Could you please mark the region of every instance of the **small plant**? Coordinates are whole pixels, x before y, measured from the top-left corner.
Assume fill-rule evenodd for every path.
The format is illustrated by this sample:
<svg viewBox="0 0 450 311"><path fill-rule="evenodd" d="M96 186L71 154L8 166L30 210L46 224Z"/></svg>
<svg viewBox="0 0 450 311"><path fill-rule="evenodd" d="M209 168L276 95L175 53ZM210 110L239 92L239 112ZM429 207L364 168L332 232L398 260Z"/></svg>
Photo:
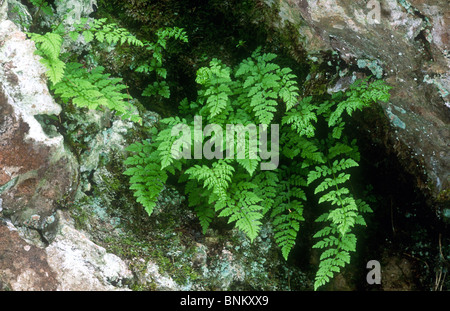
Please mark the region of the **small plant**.
<svg viewBox="0 0 450 311"><path fill-rule="evenodd" d="M153 51L153 58L149 64L144 64L137 68L137 72L147 72L155 71L161 78L166 78L166 71L162 65L162 51L165 47L168 38L174 38L187 42L187 36L181 28L173 28L161 29L157 34L157 43L139 40L127 30L114 23L107 23L107 19L92 19L82 18L79 23L74 25L74 30L67 31L62 24L54 27L53 31L42 34L29 33L30 38L37 44L37 54L41 56L41 61L47 68L47 75L51 84L51 88L58 97L65 103L72 102L75 106L93 109L107 108L115 112L124 119L129 119L135 122L142 122L136 110L130 103L132 98L128 93L122 78L113 78L109 73L105 73L105 68L101 66L92 69L88 69L78 61L71 61L73 56L62 53L62 47L69 42L76 42L81 36L86 44L96 41L110 45L128 45L137 48L145 48ZM165 97L170 97L170 91L165 81L157 82L158 87L157 92ZM145 90L143 95L150 95L156 87L152 85Z"/></svg>
<svg viewBox="0 0 450 311"><path fill-rule="evenodd" d="M325 211L316 221L324 225L314 236L318 240L314 247L323 250L315 282L315 290L325 284L350 261L350 253L355 251L357 238L353 232L355 225L365 225L363 215L371 211L367 203L357 198L350 192L351 169L358 166L359 156L356 140L351 141L343 134L346 118L356 110L360 110L380 100L386 102L389 98L389 88L381 80L370 83L368 79L358 81L345 92L338 92L326 101L311 97L300 98L296 77L289 68L282 68L274 62L276 55L271 53L263 53L258 48L252 55L233 70L217 59L213 59L208 67L199 68L196 82L201 86L196 102L190 102L186 99L180 103L180 111L183 117L170 117L162 120L163 130L158 133L153 141L136 142L127 149L132 153L125 163L130 166L125 174L130 176L131 188L150 216L170 174L178 175L180 182L185 183L185 191L190 205L196 212L205 233L215 216L225 217L253 241L258 235L263 222L268 221L273 225L275 239L286 259L294 246L304 218L303 210L316 204L324 207ZM254 146L261 156L264 147L261 143L251 146L249 126L255 124L266 126L280 122L280 166L265 170L257 170L264 158L249 151ZM237 146L233 133L221 142L219 138L220 129L227 125L241 125L249 142L245 148L245 157L219 157L228 148L227 142L234 141L233 147ZM195 138L196 120L199 116L220 127L210 132L211 137ZM209 159L199 157L195 148L195 144L214 146L216 156ZM194 150L188 149L192 141L191 134L184 136L174 135L173 129L194 133ZM322 124L329 129L324 137L315 129ZM314 198L306 195L308 188L313 192ZM181 142L177 148L173 147L176 142ZM272 141L271 148L276 150L276 146Z"/></svg>
<svg viewBox="0 0 450 311"><path fill-rule="evenodd" d="M53 12L52 8L47 1L43 0L30 0L31 4L37 8L36 13L35 13L33 18L36 19L34 18L38 17L41 12L46 15L51 16L53 16Z"/></svg>
<svg viewBox="0 0 450 311"><path fill-rule="evenodd" d="M184 42L188 42L188 38L185 32L182 28L175 27L160 29L156 32L156 38L155 42L144 41L144 45L147 50L152 52L152 58L150 62L138 66L135 71L147 74L148 75L154 73L153 79L155 82L151 84L144 90L142 95L147 97L158 95L164 98L170 98L170 90L168 85L165 80L167 76L167 71L163 66L163 52L166 48L168 39L172 38Z"/></svg>

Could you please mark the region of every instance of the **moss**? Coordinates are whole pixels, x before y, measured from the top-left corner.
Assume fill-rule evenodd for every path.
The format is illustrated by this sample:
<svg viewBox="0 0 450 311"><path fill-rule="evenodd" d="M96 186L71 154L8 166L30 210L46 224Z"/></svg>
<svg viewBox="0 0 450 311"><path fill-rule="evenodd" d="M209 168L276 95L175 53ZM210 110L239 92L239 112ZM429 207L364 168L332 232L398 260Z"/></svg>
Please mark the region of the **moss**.
<svg viewBox="0 0 450 311"><path fill-rule="evenodd" d="M442 190L437 196L437 202L441 203L446 202L450 202L450 189L444 189L446 190Z"/></svg>
<svg viewBox="0 0 450 311"><path fill-rule="evenodd" d="M143 240L132 232L128 232L118 237L109 237L104 241L107 251L115 254L124 259L127 259L130 263L130 269L135 273L139 273L144 274L149 260L158 264L160 275L168 275L178 284L182 286L188 286L190 282L197 280L200 276L198 272L192 267L191 263L194 252L192 247L186 249L182 244L180 234L166 233L164 238L157 240L153 238L148 241ZM151 289L156 286L151 284L136 284L135 289L138 290Z"/></svg>
<svg viewBox="0 0 450 311"><path fill-rule="evenodd" d="M75 223L75 228L78 229L85 229L87 228L86 224L88 223L91 216L92 216L92 212L88 212L82 205L78 204L71 204L70 207L71 215Z"/></svg>
<svg viewBox="0 0 450 311"><path fill-rule="evenodd" d="M383 76L383 68L379 65L377 60L371 60L363 59L359 59L357 62L357 66L362 69L364 68L368 68L377 79L381 79Z"/></svg>

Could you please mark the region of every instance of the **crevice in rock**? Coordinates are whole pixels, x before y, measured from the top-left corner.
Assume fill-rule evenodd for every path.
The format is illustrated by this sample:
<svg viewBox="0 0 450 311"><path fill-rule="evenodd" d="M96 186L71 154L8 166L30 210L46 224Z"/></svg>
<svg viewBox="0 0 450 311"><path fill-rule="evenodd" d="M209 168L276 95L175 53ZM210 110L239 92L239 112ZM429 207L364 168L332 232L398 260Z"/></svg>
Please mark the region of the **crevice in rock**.
<svg viewBox="0 0 450 311"><path fill-rule="evenodd" d="M45 236L42 229L35 229L38 233L40 237L41 241L45 246L45 248L49 246L50 244L50 243Z"/></svg>

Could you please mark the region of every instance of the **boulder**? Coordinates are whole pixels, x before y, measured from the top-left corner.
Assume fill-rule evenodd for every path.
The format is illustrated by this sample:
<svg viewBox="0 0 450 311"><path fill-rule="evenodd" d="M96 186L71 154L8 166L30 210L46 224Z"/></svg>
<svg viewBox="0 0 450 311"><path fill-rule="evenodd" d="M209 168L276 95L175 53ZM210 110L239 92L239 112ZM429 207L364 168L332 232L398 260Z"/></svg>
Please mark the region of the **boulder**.
<svg viewBox="0 0 450 311"><path fill-rule="evenodd" d="M54 273L55 277L58 281L57 290L68 291L106 291L119 289L122 290L127 289L126 284L134 277L128 268L127 264L114 254L109 253L102 247L94 243L83 233L73 228L69 217L58 210L59 224L56 235L53 241L45 250L47 257L47 263Z"/></svg>
<svg viewBox="0 0 450 311"><path fill-rule="evenodd" d="M386 148L395 152L407 172L415 177L417 187L421 189L434 200L442 200L450 186L450 91L450 62L449 53L450 43L449 30L450 26L449 3L445 0L422 1L418 0L407 1L385 0L381 1L321 0L265 0L266 4L278 13L271 23L282 32L288 29L294 32L293 41L285 44L294 47L301 46L312 61L327 63L326 53L333 50L351 71L358 71L387 81L393 88L390 102L381 104L386 119L392 125L387 129L375 129L372 124L367 127L372 131L374 140L382 140L381 135L386 137ZM338 72L344 76L346 72Z"/></svg>
<svg viewBox="0 0 450 311"><path fill-rule="evenodd" d="M69 200L78 188L79 166L75 156L66 148L63 136L57 132L58 121L53 126L51 120L57 119L62 109L53 99L48 89L44 66L39 61L39 57L34 54L35 46L11 21L5 20L0 23L0 180L0 288L6 290L109 290L120 288L126 289L125 282L133 276L122 260L91 241L81 232L75 229L70 221L70 217L62 213L59 209L63 202Z"/></svg>
<svg viewBox="0 0 450 311"><path fill-rule="evenodd" d="M27 243L19 234L18 230L9 222L0 222L0 290L27 291L43 291L56 290L58 283L56 277L56 273L52 270L47 261L47 254L44 250L34 245Z"/></svg>
<svg viewBox="0 0 450 311"><path fill-rule="evenodd" d="M40 247L26 241L27 237L22 236L23 231L18 229L10 222L3 221L0 225L0 289L18 291L96 291L127 290L127 284L133 277L126 263L114 254L109 253L102 247L90 241L84 233L75 229L68 215L58 210L56 217L58 221L55 229L53 241L47 247Z"/></svg>
<svg viewBox="0 0 450 311"><path fill-rule="evenodd" d="M47 134L37 118L44 116L56 116L61 112L61 107L55 103L47 87L44 68L35 53L35 45L11 22L7 20L0 23L0 94L0 136L1 142L0 165L0 197L2 201L2 214L12 219L15 225L23 225L38 229L44 229L49 223L48 218L54 214L57 203L62 200L76 187L78 171L78 165L72 154L65 148L63 136L57 133Z"/></svg>

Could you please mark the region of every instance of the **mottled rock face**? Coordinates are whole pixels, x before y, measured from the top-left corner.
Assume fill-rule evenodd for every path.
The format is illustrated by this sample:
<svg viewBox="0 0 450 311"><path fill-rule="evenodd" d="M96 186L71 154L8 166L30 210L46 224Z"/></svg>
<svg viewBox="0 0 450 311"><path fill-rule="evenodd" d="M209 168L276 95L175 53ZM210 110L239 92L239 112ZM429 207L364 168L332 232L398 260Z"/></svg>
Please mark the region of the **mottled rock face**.
<svg viewBox="0 0 450 311"><path fill-rule="evenodd" d="M104 248L97 245L91 241L81 232L73 228L72 224L66 220L67 216L57 211L57 224L53 241L47 246L42 248L25 241L17 228L11 223L0 223L0 290L29 291L48 291L52 290L67 291L104 291L120 289L125 290L125 285L133 276L125 263L117 256L107 252Z"/></svg>
<svg viewBox="0 0 450 311"><path fill-rule="evenodd" d="M35 49L32 41L26 39L25 34L19 31L17 27L9 21L5 21L0 24L0 140L1 147L0 158L0 192L3 213L13 219L15 223L41 229L47 225L47 218L55 212L55 202L62 199L67 195L76 179L77 172L75 163L70 153L65 150L61 134L50 138L45 132L34 116L59 114L62 108L55 103L48 90L44 76L45 70L34 53Z"/></svg>
<svg viewBox="0 0 450 311"><path fill-rule="evenodd" d="M41 123L49 115L58 116L62 108L55 103L48 89L44 66L39 61L39 57L34 54L35 48L34 43L9 20L0 21L0 290L105 290L126 289L126 284L133 276L122 260L91 241L81 232L75 229L67 216L59 211L58 207L76 192L78 185L78 163L74 156L65 148L63 136L55 130L48 134Z"/></svg>
<svg viewBox="0 0 450 311"><path fill-rule="evenodd" d="M75 229L69 222L65 220L66 216L58 212L59 223L55 239L45 250L47 257L47 263L55 273L55 277L58 281L57 290L68 291L103 291L116 289L116 286L123 287L127 281L131 280L133 276L125 263L117 256L107 252L104 248L90 241L86 235Z"/></svg>
<svg viewBox="0 0 450 311"><path fill-rule="evenodd" d="M45 251L33 245L28 244L22 239L14 228L5 224L0 224L0 252L1 256L0 263L0 289L5 290L23 291L34 290L42 290L47 291L56 289L58 283L55 277L55 274L47 263L47 256Z"/></svg>
<svg viewBox="0 0 450 311"><path fill-rule="evenodd" d="M390 149L394 149L408 171L416 176L418 186L436 198L444 190L450 188L450 73L449 41L450 17L450 6L447 0L422 1L388 0L377 1L331 0L283 0L279 1L265 1L272 6L279 5L280 28L289 23L298 29L298 39L310 55L320 55L320 51L333 50L339 53L341 59L365 72L386 80L393 87L391 101L382 106L392 126L388 134L391 144Z"/></svg>

